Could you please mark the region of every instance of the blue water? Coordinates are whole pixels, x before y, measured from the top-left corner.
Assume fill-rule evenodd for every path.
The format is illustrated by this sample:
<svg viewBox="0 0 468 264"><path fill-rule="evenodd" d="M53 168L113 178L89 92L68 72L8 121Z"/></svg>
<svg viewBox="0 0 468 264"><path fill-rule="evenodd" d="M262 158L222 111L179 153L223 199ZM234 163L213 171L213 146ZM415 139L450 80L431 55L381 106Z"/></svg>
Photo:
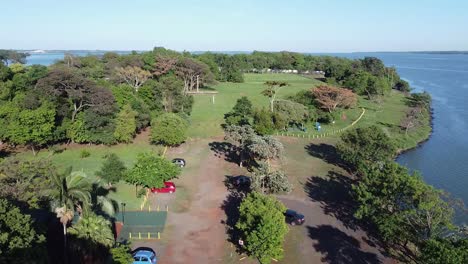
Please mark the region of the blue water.
<svg viewBox="0 0 468 264"><path fill-rule="evenodd" d="M451 193L453 197L461 199L468 205L468 68L468 55L451 55L404 53L345 53L341 54L329 54L351 58L362 58L366 56L373 56L382 59L386 65L395 67L402 78L408 81L416 91L426 91L430 93L433 99L433 132L430 139L419 147L404 153L398 157L397 161L413 170L417 170L421 172L426 182L436 187ZM63 53L53 53L51 54L34 54L28 58L28 64L39 64L48 65L59 59L63 59ZM468 223L468 215L459 213L457 217L457 224ZM88 52L81 52L85 56Z"/></svg>

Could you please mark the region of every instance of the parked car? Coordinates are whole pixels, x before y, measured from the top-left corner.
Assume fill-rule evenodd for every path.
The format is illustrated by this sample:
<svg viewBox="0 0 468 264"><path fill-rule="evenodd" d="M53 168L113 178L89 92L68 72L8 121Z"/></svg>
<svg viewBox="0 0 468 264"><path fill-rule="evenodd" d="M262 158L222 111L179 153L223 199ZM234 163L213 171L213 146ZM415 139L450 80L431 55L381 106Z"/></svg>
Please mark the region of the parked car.
<svg viewBox="0 0 468 264"><path fill-rule="evenodd" d="M172 160L172 163L180 167L181 167L181 168L186 166L186 161L184 159L180 158L176 158Z"/></svg>
<svg viewBox="0 0 468 264"><path fill-rule="evenodd" d="M233 177L233 184L237 187L250 187L251 182L251 178L250 177L241 175L242 176L239 176Z"/></svg>
<svg viewBox="0 0 468 264"><path fill-rule="evenodd" d="M157 262L157 258L155 253L151 251L147 250L137 250L133 255L133 260L134 258L133 264L156 264Z"/></svg>
<svg viewBox="0 0 468 264"><path fill-rule="evenodd" d="M176 187L174 183L172 182L164 182L164 187L158 188L154 188L156 187L151 188L151 192L154 193L174 193L176 191Z"/></svg>
<svg viewBox="0 0 468 264"><path fill-rule="evenodd" d="M304 215L301 214L293 210L289 209L287 209L285 213L284 212L286 222L291 225L301 225L304 223L305 219Z"/></svg>

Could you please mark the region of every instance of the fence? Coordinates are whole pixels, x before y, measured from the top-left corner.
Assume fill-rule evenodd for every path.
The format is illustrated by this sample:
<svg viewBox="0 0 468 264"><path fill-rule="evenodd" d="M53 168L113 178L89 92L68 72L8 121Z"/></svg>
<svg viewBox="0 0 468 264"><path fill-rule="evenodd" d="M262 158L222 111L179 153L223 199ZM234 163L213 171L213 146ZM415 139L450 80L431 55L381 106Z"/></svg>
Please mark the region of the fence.
<svg viewBox="0 0 468 264"><path fill-rule="evenodd" d="M295 134L297 133L283 132L277 132L276 135L278 136L282 136L295 137L312 139L319 138L323 138L337 134L341 133L346 130L352 127L362 118L365 113L365 109L361 107L362 111L359 117L349 125L343 128L334 130L319 134L301 133Z"/></svg>

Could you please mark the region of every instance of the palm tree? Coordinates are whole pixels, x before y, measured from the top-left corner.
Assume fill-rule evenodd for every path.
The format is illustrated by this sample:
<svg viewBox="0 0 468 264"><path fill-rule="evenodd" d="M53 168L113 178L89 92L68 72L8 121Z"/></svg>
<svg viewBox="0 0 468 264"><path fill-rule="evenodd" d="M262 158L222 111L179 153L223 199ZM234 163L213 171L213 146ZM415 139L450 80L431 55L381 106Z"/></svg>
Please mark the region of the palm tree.
<svg viewBox="0 0 468 264"><path fill-rule="evenodd" d="M112 231L110 222L103 217L91 214L80 219L78 223L73 226L69 229L69 233L88 242L98 245L101 245L110 248L114 243L114 236Z"/></svg>
<svg viewBox="0 0 468 264"><path fill-rule="evenodd" d="M78 223L74 225L69 229L69 233L71 235L72 246L75 252L80 252L78 256L84 259L80 262L84 262L85 258L94 262L100 262L99 260L108 257L102 252L105 252L114 245L114 236L112 231L110 222L103 217L92 214L88 214L88 215L80 219Z"/></svg>
<svg viewBox="0 0 468 264"><path fill-rule="evenodd" d="M53 187L50 191L50 195L57 206L63 207L64 206L68 209L79 212L81 217L82 213L87 211L90 205L92 185L88 179L85 173L80 171L72 172L70 167L62 174L57 174L53 175L52 180Z"/></svg>
<svg viewBox="0 0 468 264"><path fill-rule="evenodd" d="M67 226L72 220L76 209L80 215L83 213L83 207L85 211L89 206L91 195L90 193L92 186L83 172L73 172L71 167L61 174L52 174L52 187L49 191L49 194L52 200L52 207L63 226L64 246L64 253L65 263L67 263Z"/></svg>

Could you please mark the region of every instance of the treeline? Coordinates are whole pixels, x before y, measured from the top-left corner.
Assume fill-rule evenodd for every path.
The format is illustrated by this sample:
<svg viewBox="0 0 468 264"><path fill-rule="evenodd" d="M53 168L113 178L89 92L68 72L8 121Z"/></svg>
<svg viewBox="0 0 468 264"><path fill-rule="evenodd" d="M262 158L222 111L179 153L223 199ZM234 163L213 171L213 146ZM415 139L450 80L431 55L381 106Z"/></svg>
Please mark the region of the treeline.
<svg viewBox="0 0 468 264"><path fill-rule="evenodd" d="M392 89L409 92L410 88L408 83L400 78L394 67L386 67L380 59L372 57L368 57L354 60L343 58L328 56L317 56L291 52L263 52L255 51L250 54L239 54L231 55L215 53L205 53L194 56L208 65L218 81L243 82L242 72L269 72L266 70L295 70L299 73L311 73L315 71L324 72L324 76L328 83L342 86L350 89L359 94L363 94L371 97L377 95L382 95L388 92Z"/></svg>
<svg viewBox="0 0 468 264"><path fill-rule="evenodd" d="M454 210L454 202L443 192L425 183L419 173L413 172L393 161L396 154L397 149L393 141L376 125L364 128L357 128L342 135L341 142L337 147L338 152L348 168L356 177L351 192L357 204L354 216L374 226L380 236L389 248L395 249L403 255L399 255L404 262L428 263L468 263L468 242L466 230L456 226L453 222Z"/></svg>
<svg viewBox="0 0 468 264"><path fill-rule="evenodd" d="M22 56L10 51L0 67L0 141L15 145L27 145L33 148L42 145L59 142L94 143L113 144L119 142L130 142L136 133L144 129L165 113L175 113L165 118L174 119L172 123L188 122L194 99L189 93L214 81L214 77L207 65L187 54L182 54L161 48L157 48L152 51L139 54L120 55L113 53L107 53L100 57L94 56L76 57L67 53L63 59L48 67L39 65L25 66L14 58Z"/></svg>

